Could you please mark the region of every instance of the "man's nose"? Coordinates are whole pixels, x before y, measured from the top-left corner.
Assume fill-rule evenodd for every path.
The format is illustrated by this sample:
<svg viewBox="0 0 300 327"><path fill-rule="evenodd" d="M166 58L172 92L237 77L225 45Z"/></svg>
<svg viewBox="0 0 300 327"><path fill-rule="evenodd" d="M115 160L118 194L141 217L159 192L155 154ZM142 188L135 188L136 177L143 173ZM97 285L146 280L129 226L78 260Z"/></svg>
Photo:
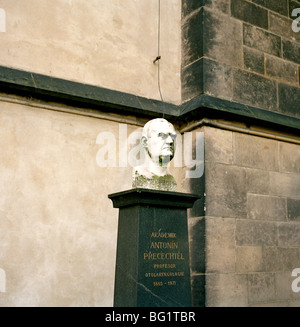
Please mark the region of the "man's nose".
<svg viewBox="0 0 300 327"><path fill-rule="evenodd" d="M172 135L168 135L167 140L166 138L166 143L170 144L174 143L174 139L170 136Z"/></svg>

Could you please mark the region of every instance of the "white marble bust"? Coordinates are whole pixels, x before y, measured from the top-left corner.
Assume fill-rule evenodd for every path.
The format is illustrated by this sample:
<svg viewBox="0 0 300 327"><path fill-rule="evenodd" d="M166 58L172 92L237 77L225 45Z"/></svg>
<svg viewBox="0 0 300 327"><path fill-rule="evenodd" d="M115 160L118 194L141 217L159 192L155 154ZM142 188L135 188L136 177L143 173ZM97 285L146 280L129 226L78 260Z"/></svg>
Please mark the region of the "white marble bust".
<svg viewBox="0 0 300 327"><path fill-rule="evenodd" d="M136 188L137 187L155 189L170 191L176 191L177 186L174 178L170 173L168 167L169 162L172 160L175 154L176 142L176 132L174 126L166 120L161 118L156 118L146 123L143 129L141 140L142 147L144 148L146 153L143 165L133 168L133 181L132 186Z"/></svg>

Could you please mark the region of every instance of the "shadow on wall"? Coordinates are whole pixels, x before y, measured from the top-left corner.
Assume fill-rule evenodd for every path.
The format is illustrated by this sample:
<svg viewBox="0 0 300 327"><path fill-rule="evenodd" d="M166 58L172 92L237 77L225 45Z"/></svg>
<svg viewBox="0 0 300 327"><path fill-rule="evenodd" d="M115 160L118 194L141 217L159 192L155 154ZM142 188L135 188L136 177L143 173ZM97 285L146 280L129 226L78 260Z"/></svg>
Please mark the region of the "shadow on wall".
<svg viewBox="0 0 300 327"><path fill-rule="evenodd" d="M201 133L203 139L201 143L202 163L203 168L201 176L197 178L191 178L187 179L188 186L190 193L193 193L201 195L201 199L197 200L192 208L188 210L189 224L189 232L190 254L191 282L193 307L205 307L205 250L206 245L205 236L205 175L204 158L205 154L204 147L204 133ZM195 145L193 149L193 157L196 151L200 152L197 148L197 143L194 143Z"/></svg>

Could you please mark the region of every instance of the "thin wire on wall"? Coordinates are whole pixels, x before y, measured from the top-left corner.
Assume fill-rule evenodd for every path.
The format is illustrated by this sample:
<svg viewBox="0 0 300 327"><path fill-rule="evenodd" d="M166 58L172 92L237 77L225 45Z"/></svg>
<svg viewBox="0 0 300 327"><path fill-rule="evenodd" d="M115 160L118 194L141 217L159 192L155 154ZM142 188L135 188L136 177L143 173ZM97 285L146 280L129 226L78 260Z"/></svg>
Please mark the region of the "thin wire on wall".
<svg viewBox="0 0 300 327"><path fill-rule="evenodd" d="M158 0L158 41L157 56L153 62L153 63L157 63L158 71L158 88L160 96L162 102L164 102L164 100L162 94L160 82L160 62L161 56L160 52L161 34L161 0ZM164 113L163 116L164 118Z"/></svg>
<svg viewBox="0 0 300 327"><path fill-rule="evenodd" d="M158 61L158 87L160 95L162 101L164 101L163 98L161 90L160 81L160 61L161 57L160 52L160 39L161 21L161 2L162 1L158 0L158 54L157 58L159 58Z"/></svg>

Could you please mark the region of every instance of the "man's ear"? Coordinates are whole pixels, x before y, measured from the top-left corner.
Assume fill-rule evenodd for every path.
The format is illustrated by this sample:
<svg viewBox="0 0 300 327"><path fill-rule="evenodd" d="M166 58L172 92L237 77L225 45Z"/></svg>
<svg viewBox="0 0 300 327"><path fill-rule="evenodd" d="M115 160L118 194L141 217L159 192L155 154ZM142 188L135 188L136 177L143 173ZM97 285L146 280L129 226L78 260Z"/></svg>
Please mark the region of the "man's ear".
<svg viewBox="0 0 300 327"><path fill-rule="evenodd" d="M142 136L141 139L141 143L144 148L147 148L148 146L148 141L146 136Z"/></svg>

